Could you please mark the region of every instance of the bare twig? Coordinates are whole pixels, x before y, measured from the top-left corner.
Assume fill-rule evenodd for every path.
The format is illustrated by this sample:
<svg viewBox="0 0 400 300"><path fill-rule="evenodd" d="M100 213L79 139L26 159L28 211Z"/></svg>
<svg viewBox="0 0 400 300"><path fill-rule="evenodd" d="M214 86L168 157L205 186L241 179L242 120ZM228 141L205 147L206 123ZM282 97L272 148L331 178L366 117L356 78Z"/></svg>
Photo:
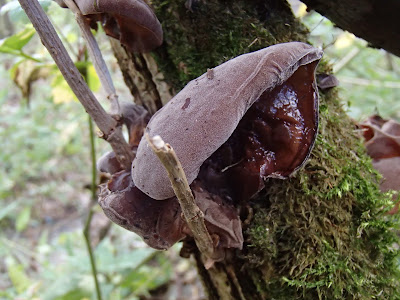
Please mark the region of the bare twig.
<svg viewBox="0 0 400 300"><path fill-rule="evenodd" d="M366 86L372 86L381 88L400 89L400 82L398 81L387 81L370 79L353 77L346 77L340 76L342 77L339 77L341 83L351 84L355 85Z"/></svg>
<svg viewBox="0 0 400 300"><path fill-rule="evenodd" d="M101 131L101 137L109 142L122 166L129 168L133 158L133 154L129 146L123 137L120 125L118 121L107 113L99 103L83 79L81 75L71 59L47 16L41 7L37 0L19 0L19 2L34 26L40 37L42 42L53 58L65 79L87 112L92 118Z"/></svg>
<svg viewBox="0 0 400 300"><path fill-rule="evenodd" d="M156 136L151 139L146 132L145 136L152 149L166 169L174 191L177 197L186 221L194 237L197 246L202 254L206 257L205 264L206 268L211 267L213 263L214 249L213 243L210 235L207 230L204 220L204 216L202 212L196 204L181 164L172 147L163 141L160 136Z"/></svg>
<svg viewBox="0 0 400 300"><path fill-rule="evenodd" d="M335 74L337 73L344 67L353 59L358 55L361 50L358 48L354 48L349 52L339 61L334 65L333 72Z"/></svg>
<svg viewBox="0 0 400 300"><path fill-rule="evenodd" d="M120 109L118 101L118 97L110 74L102 55L98 45L91 31L89 24L85 19L79 8L74 1L70 0L64 0L65 3L74 14L77 22L81 31L82 35L85 40L87 44L88 52L97 73L99 77L101 83L111 103L111 113L120 115Z"/></svg>
<svg viewBox="0 0 400 300"><path fill-rule="evenodd" d="M93 216L93 208L92 204L97 198L97 180L96 157L95 144L93 124L91 119L89 118L88 122L89 124L89 135L91 148L91 152L90 150L92 164L91 167L92 174L91 190L91 195L92 201L90 205L89 213L86 220L84 230L83 228L83 233L85 240L86 245L89 256L91 267L93 279L95 284L97 300L102 300L102 295L97 275L97 271L96 262L92 245L91 240L90 229L91 223Z"/></svg>
<svg viewBox="0 0 400 300"><path fill-rule="evenodd" d="M89 215L88 215L86 220L85 225L83 232L89 256L92 272L93 277L95 282L96 294L98 300L102 300L102 296L100 286L97 277L97 271L94 254L93 251L91 244L90 237L90 226L93 215L93 206L89 211Z"/></svg>

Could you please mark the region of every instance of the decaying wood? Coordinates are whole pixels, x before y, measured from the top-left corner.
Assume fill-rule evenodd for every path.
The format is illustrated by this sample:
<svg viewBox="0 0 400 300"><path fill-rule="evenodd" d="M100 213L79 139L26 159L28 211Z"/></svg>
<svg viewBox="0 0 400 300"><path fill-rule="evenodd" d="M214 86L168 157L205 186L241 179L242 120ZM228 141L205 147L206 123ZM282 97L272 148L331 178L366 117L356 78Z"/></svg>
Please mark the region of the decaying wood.
<svg viewBox="0 0 400 300"><path fill-rule="evenodd" d="M110 41L112 49L121 69L125 82L135 99L135 103L143 106L152 114L153 114L162 107L161 97L155 82L154 82L152 74L148 67L148 65L144 54L131 52L121 45L117 40L110 38Z"/></svg>

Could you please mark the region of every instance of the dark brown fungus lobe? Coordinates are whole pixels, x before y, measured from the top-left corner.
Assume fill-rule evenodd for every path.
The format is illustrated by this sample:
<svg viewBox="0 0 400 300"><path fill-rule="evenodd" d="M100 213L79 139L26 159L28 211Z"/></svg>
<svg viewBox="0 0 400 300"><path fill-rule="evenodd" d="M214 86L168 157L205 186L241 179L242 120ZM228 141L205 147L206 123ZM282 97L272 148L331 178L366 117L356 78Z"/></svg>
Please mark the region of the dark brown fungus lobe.
<svg viewBox="0 0 400 300"><path fill-rule="evenodd" d="M107 35L120 40L120 42L131 50L137 52L147 52L161 45L163 38L162 27L151 8L142 0L75 0L75 1L82 13L91 21L100 21Z"/></svg>
<svg viewBox="0 0 400 300"><path fill-rule="evenodd" d="M115 223L128 230L136 233L150 246L156 249L162 250L166 250L179 240L183 239L186 235L183 230L184 223L181 217L181 211L178 201L172 198L165 201L155 201L136 188L131 178L130 172L122 171L113 175L110 181L106 184L101 185L101 190L98 201L107 217Z"/></svg>
<svg viewBox="0 0 400 300"><path fill-rule="evenodd" d="M178 200L174 197L163 201L157 201L146 195L136 187L131 178L130 172L122 169L115 156L115 152L108 152L98 160L98 170L112 174L111 178L106 184L102 184L98 202L110 220L126 229L137 233L150 246L156 249L167 249L179 240L192 235L181 216L181 211ZM243 238L240 220L233 205L224 202L222 198L206 191L200 181L196 181L191 184L196 202L204 214L206 225L209 231L216 239L216 252L218 256L216 260L224 258L225 248L242 248ZM149 114L143 108L132 103L121 102L122 119L129 131L129 142L134 152L149 118Z"/></svg>
<svg viewBox="0 0 400 300"><path fill-rule="evenodd" d="M129 138L129 145L137 147L142 137L146 126L149 121L151 116L148 111L141 106L135 104L131 102L120 102L121 113L123 121L128 130Z"/></svg>
<svg viewBox="0 0 400 300"><path fill-rule="evenodd" d="M322 51L299 41L272 46L255 52L239 56L213 69L212 78L206 73L191 82L150 120L147 129L150 136L159 135L174 148L190 184L199 174L199 179L204 182L208 191L232 198L249 198L263 187L263 180L267 177L276 177L283 178L289 176L301 166L308 157L316 136L318 123L318 93L314 74L317 63L322 56ZM133 165L132 174L133 180L141 191L158 200L168 199L174 195L166 172L156 156L152 152L145 139L141 139ZM235 189L239 182L241 186L247 186L242 190ZM184 105L189 97L190 105Z"/></svg>
<svg viewBox="0 0 400 300"><path fill-rule="evenodd" d="M302 166L308 157L313 146L317 131L318 114L317 99L318 95L314 85L314 72L317 62L313 62L297 69L292 76L283 83L270 91L264 92L246 113L231 136L201 167L199 177L214 192L218 189L223 190L227 186L231 196L235 200L247 200L260 191L264 186L264 179L268 177L286 178ZM215 182L216 173L222 178L223 186Z"/></svg>
<svg viewBox="0 0 400 300"><path fill-rule="evenodd" d="M162 201L155 200L146 195L135 186L131 178L130 172L124 171L120 171L112 176L108 183L101 185L101 189L98 201L107 217L120 226L139 235L150 247L161 250L165 250L171 247L175 243L188 236L192 235L181 215L181 211L179 203L175 197ZM207 228L211 235L217 237L216 250L217 255L216 260L223 259L226 248L242 248L243 240L241 225L240 220L234 207L228 204L224 203L220 197L209 193L203 189L200 182L193 182L193 192L197 203L204 214Z"/></svg>
<svg viewBox="0 0 400 300"><path fill-rule="evenodd" d="M393 120L387 120L383 119L379 116L374 115L364 122L359 125L363 130L364 137L366 141L365 145L369 156L376 160L386 158L396 157L400 156L400 124Z"/></svg>
<svg viewBox="0 0 400 300"><path fill-rule="evenodd" d="M373 160L372 163L375 169L381 173L383 177L380 183L380 187L381 191L386 192L390 190L400 191L400 123L393 120L386 120L376 115L369 118L364 122L359 125L363 130L367 152ZM395 207L388 213L392 214L397 213L399 209L399 203L397 203ZM398 195L394 195L393 199L395 200Z"/></svg>
<svg viewBox="0 0 400 300"><path fill-rule="evenodd" d="M123 169L120 164L115 154L115 152L111 151L104 153L98 160L97 163L97 170L100 172L112 174L116 173L122 170Z"/></svg>

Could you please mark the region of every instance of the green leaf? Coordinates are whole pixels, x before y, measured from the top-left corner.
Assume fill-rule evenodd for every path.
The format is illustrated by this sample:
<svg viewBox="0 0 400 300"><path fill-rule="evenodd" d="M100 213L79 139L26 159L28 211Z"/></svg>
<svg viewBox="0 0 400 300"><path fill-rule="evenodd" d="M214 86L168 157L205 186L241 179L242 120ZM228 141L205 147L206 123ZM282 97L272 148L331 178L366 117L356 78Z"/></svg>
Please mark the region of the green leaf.
<svg viewBox="0 0 400 300"><path fill-rule="evenodd" d="M8 275L18 293L23 293L31 284L31 283L28 277L25 272L24 268L22 264L17 264L14 262L10 262L8 265Z"/></svg>
<svg viewBox="0 0 400 300"><path fill-rule="evenodd" d="M39 62L39 60L28 55L23 52L22 49L32 38L35 33L35 29L28 25L25 29L3 40L0 46L0 52L14 55L18 56L22 56L29 59Z"/></svg>
<svg viewBox="0 0 400 300"><path fill-rule="evenodd" d="M31 207L25 207L19 214L16 220L16 230L19 232L23 231L27 226L30 220L31 211Z"/></svg>
<svg viewBox="0 0 400 300"><path fill-rule="evenodd" d="M89 299L90 295L91 294L86 291L84 291L80 289L74 289L76 290L72 290L65 294L59 297L55 298L55 300L70 300L85 299Z"/></svg>
<svg viewBox="0 0 400 300"><path fill-rule="evenodd" d="M1 7L0 11L0 15L9 14L10 19L14 22L19 22L19 21L27 24L31 22L30 21L29 19L26 15L24 11L17 0L14 0L10 2ZM43 9L47 12L48 8L52 2L51 0L39 0L39 2Z"/></svg>
<svg viewBox="0 0 400 300"><path fill-rule="evenodd" d="M92 91L96 92L100 89L101 85L99 78L93 65L91 64L90 64L87 69L87 82L89 87Z"/></svg>
<svg viewBox="0 0 400 300"><path fill-rule="evenodd" d="M3 207L0 211L0 221L8 215L20 205L20 202L18 201L14 201Z"/></svg>
<svg viewBox="0 0 400 300"><path fill-rule="evenodd" d="M29 26L23 30L5 39L0 47L0 50L4 49L6 50L10 49L10 51L13 50L22 50L22 49L31 39L35 33L35 29Z"/></svg>

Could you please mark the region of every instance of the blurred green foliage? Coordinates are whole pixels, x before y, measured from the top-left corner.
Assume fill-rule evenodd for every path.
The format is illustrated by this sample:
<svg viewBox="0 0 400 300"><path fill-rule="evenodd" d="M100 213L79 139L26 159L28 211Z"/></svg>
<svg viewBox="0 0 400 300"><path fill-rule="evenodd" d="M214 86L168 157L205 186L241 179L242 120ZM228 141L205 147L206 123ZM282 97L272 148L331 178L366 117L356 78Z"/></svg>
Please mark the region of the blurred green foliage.
<svg viewBox="0 0 400 300"><path fill-rule="evenodd" d="M335 27L330 21L315 12L304 14L305 8L304 4L298 8L298 14L302 17L302 21L307 25L310 30L310 41L314 46L318 46L324 49L324 57L329 59L333 66L333 72L340 82L339 88L341 97L347 110L349 115L358 121L363 120L374 113L378 113L385 118L392 118L400 120L400 58L393 55L383 50L369 48L367 42L361 39L357 38L352 34Z"/></svg>
<svg viewBox="0 0 400 300"><path fill-rule="evenodd" d="M46 50L42 47L34 30L16 1L11 1L0 11L0 17L12 17L15 34L0 41L0 50L2 61L0 65L0 137L3 145L0 154L0 229L0 256L5 258L0 264L0 299L95 299L95 289L88 256L83 237L82 228L92 196L87 188L91 181L91 164L87 115L72 93ZM136 299L170 280L172 267L171 260L165 254L146 247L137 236L114 226L95 249L98 273L104 299ZM78 68L85 71L89 87L96 92L100 89L99 81L92 65L85 62L84 48L71 14L50 1L42 1L57 28L62 27L62 38ZM109 149L106 143L97 142L97 157ZM105 52L110 58L111 52L108 46Z"/></svg>
<svg viewBox="0 0 400 300"><path fill-rule="evenodd" d="M20 8L18 2L14 0L1 7L0 18L12 18L14 34L0 41L0 137L2 144L0 155L0 255L4 260L0 262L0 299L94 299L94 285L82 232L82 226L90 199L90 191L84 187L90 183L89 131L85 112L72 94ZM385 117L400 119L400 59L380 50L367 48L365 42L335 27L327 20L316 13L304 14L304 7L299 6L298 13L311 32L310 42L325 49L325 56L333 63L335 74L341 82L339 87L342 97L350 115L357 119L364 118L377 111ZM96 247L95 254L98 264L99 279L105 299L135 299L170 281L172 276L172 263L169 256L176 256L176 249L167 253L157 252L144 246L135 235L112 225L111 230ZM71 55L79 67L87 69L89 84L94 91L99 90L99 83L92 66L82 61L83 44L71 14L60 8L51 1L40 2L46 8ZM98 38L109 65L114 66L115 62L106 40L100 33ZM126 97L127 93L122 80L116 80L117 90ZM108 147L105 143L97 142L97 155L101 155ZM121 75L114 72L114 77Z"/></svg>

